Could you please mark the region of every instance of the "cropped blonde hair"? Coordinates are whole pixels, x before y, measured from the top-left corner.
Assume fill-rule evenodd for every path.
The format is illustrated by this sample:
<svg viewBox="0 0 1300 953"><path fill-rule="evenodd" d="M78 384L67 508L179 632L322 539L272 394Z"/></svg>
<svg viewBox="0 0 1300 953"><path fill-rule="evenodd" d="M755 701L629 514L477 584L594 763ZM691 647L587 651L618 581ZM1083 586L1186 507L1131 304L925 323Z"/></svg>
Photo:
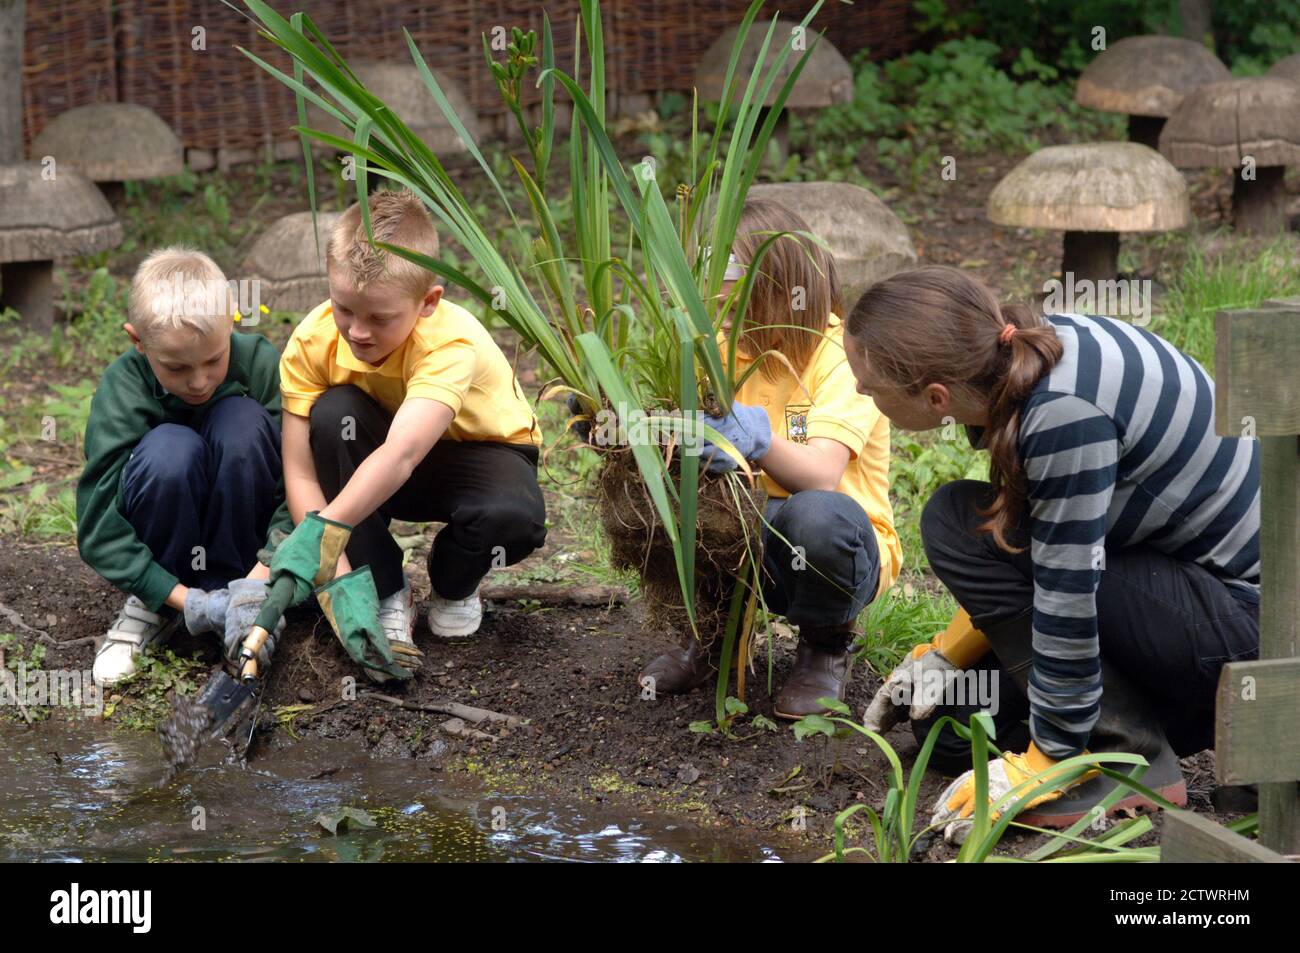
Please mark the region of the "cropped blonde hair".
<svg viewBox="0 0 1300 953"><path fill-rule="evenodd" d="M236 299L222 270L208 255L193 249L174 246L152 251L138 267L131 282L128 315L137 335L146 343L159 331L186 329L203 336L218 330L232 328Z"/></svg>
<svg viewBox="0 0 1300 953"><path fill-rule="evenodd" d="M378 283L393 286L415 298L422 298L437 281L436 275L420 266L372 245L363 221L359 204L354 204L344 212L333 228L327 246L327 263L332 272L336 267L359 291L372 284ZM424 206L411 190L381 190L369 196L368 203L374 240L403 247L432 258L437 256L439 244L436 228Z"/></svg>

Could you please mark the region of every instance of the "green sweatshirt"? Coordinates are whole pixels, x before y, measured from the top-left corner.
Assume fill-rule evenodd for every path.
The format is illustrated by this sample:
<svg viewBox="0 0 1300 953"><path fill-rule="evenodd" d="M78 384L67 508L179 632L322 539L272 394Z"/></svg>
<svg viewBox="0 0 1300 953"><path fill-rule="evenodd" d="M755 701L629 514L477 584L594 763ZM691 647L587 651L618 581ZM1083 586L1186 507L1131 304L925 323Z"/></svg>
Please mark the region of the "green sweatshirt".
<svg viewBox="0 0 1300 953"><path fill-rule="evenodd" d="M126 518L122 498L122 472L133 450L149 431L166 422L198 427L209 409L220 399L236 394L258 400L279 427L280 411L279 353L267 339L254 333L233 333L227 377L205 404L193 406L163 390L144 355L132 348L107 367L93 398L84 441L87 462L77 486L77 543L83 561L118 588L141 599L151 611L159 610L179 579L158 563ZM293 524L286 506L282 474L276 491L279 505L268 528L292 532Z"/></svg>

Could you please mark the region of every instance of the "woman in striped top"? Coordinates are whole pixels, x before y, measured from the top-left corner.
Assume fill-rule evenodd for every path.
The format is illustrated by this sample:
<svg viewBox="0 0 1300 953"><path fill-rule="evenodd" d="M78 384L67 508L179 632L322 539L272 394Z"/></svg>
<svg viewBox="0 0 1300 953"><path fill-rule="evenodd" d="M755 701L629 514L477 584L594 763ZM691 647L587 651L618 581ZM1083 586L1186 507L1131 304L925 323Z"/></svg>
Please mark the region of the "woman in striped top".
<svg viewBox="0 0 1300 953"><path fill-rule="evenodd" d="M992 650L972 665L999 679L998 744L1009 753L989 766L994 797L1049 765L1085 751L1137 752L1152 764L1142 782L1179 805L1187 796L1177 759L1213 745L1214 692L1223 663L1258 656L1259 450L1255 440L1218 437L1214 431L1213 384L1201 365L1160 338L1120 320L1071 314L1041 316L1022 305L1001 307L985 284L952 268L925 267L879 282L864 294L849 317L846 350L860 388L897 426L919 430L963 423L973 444L990 452L991 482L959 481L942 486L923 511L920 530L932 570L953 594ZM1020 820L1062 828L1083 816L1114 786L1100 775L1028 806ZM969 771L941 796L935 817L951 840L963 837L973 797ZM958 670L936 650L903 663L938 670L951 682ZM964 718L977 706L941 705L924 710ZM941 746L950 763L962 750L950 734ZM1110 809L1151 807L1140 798L1126 798ZM907 717L907 708L896 705L891 721Z"/></svg>

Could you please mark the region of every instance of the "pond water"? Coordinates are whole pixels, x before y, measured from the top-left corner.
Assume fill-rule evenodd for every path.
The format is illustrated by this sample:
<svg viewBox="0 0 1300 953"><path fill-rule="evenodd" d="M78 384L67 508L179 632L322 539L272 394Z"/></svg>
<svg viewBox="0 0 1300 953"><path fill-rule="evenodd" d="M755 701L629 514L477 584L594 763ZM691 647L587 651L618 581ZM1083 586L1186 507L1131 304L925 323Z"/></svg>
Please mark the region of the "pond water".
<svg viewBox="0 0 1300 953"><path fill-rule="evenodd" d="M0 861L284 861L299 862L474 861L775 862L810 858L786 856L741 832L709 830L673 816L614 812L611 808L475 790L420 761L371 759L360 743L311 738L272 751L262 750L246 767L221 763L221 748L209 745L196 764L164 789L154 787L162 774L162 754L157 737L94 725L0 725ZM343 829L333 836L316 821L320 815L335 816L344 807L368 811L376 827Z"/></svg>

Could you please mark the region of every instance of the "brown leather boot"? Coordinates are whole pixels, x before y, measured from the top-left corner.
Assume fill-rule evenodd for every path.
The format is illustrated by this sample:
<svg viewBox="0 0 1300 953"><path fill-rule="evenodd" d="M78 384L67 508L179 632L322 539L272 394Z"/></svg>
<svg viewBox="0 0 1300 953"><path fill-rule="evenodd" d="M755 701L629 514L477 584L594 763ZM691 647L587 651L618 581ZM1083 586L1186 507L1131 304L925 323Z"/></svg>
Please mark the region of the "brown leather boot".
<svg viewBox="0 0 1300 953"><path fill-rule="evenodd" d="M666 652L649 662L638 675L637 682L642 689L651 688L657 694L679 695L687 693L716 677L721 651L721 639L714 638L706 646L688 630L682 638L681 645ZM648 678L654 682L647 683Z"/></svg>
<svg viewBox="0 0 1300 953"><path fill-rule="evenodd" d="M844 701L852 660L848 648L854 634L851 625L839 628L801 631L794 666L774 701L774 712L777 717L795 721L809 714L824 714L830 711L817 700L826 697Z"/></svg>

